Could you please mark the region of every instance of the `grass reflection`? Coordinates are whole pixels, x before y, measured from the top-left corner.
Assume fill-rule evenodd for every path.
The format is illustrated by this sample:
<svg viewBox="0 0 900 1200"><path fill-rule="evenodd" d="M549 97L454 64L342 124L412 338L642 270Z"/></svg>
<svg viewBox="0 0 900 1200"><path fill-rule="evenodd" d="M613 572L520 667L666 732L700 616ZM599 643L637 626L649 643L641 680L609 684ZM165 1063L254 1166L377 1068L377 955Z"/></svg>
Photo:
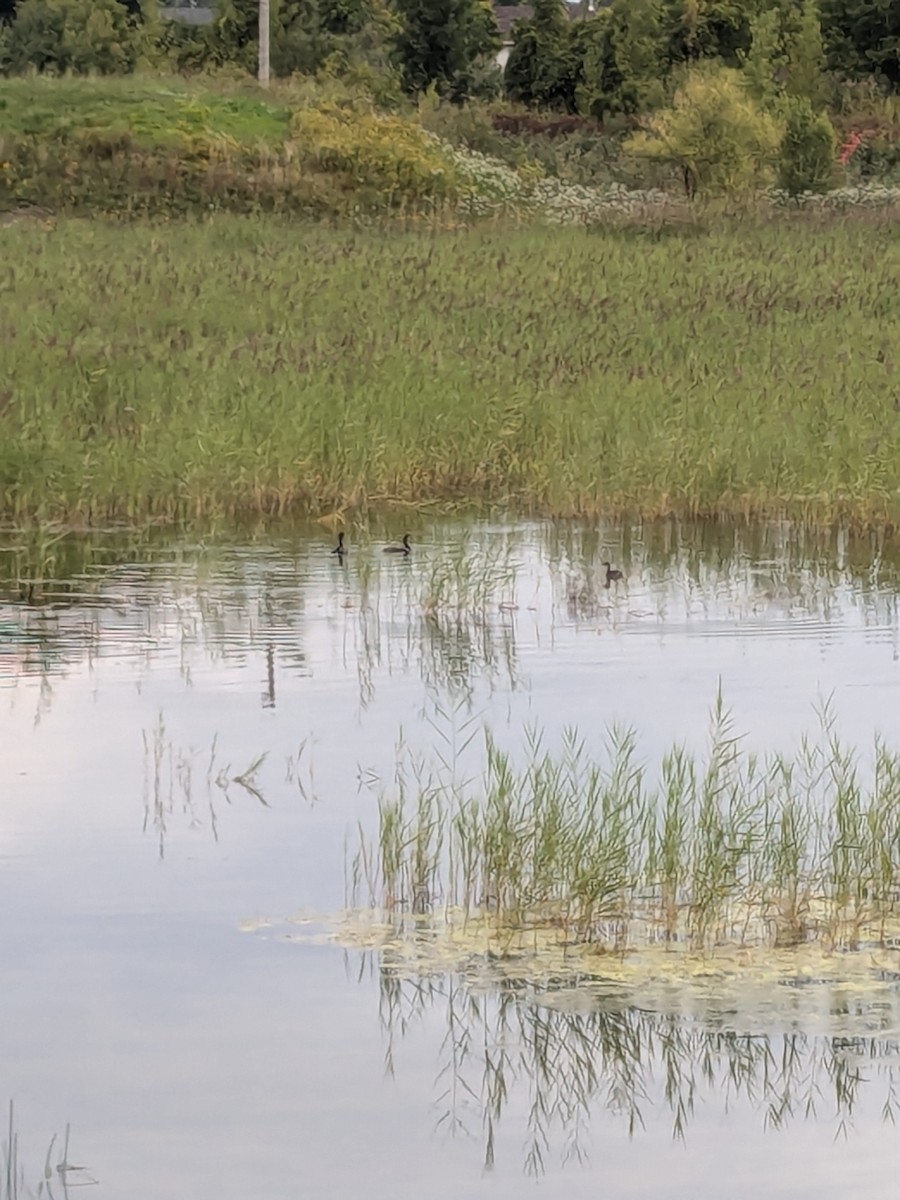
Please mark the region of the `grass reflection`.
<svg viewBox="0 0 900 1200"><path fill-rule="evenodd" d="M379 547L394 533L354 527L348 558L338 563L320 526L265 526L209 536L169 530L68 534L52 529L0 532L0 672L5 681L37 676L47 688L69 669L112 655L133 659L137 675L176 658L186 685L200 665L254 665L262 707L276 709L284 695L284 676L306 677L334 662L356 675L361 706L371 705L386 677L396 674L418 675L432 696L453 700L520 688L523 682L523 648L549 646L564 625L623 632L655 626L665 633L704 626L735 636L821 636L826 626L844 632L858 627L892 631L896 655L900 645L897 583L900 567L889 544L877 537L782 524L575 523L492 525L486 522L420 522L410 560L385 561ZM604 560L618 564L625 578L613 588L605 587Z"/></svg>
<svg viewBox="0 0 900 1200"><path fill-rule="evenodd" d="M397 1072L401 1041L426 1022L437 1020L444 1032L435 1078L436 1126L450 1134L480 1136L486 1168L493 1166L502 1121L520 1123L526 1110L524 1167L530 1174L542 1174L551 1156L565 1162L586 1156L592 1119L599 1110L615 1116L633 1136L662 1111L667 1112L673 1138L686 1139L699 1103L729 1112L742 1104L768 1129L780 1129L799 1119L832 1120L836 1134L850 1132L864 1092L877 1090L882 1119L894 1122L900 1098L900 1043L895 1036L812 1036L802 1032L747 1032L730 1026L734 1013L705 1013L703 1019L621 1005L615 996L596 992L587 1003L577 977L537 986L527 979L506 978L489 988L486 979L405 977L393 972L389 956L379 956L376 963L387 1069ZM577 1002L581 1011L566 1010Z"/></svg>
<svg viewBox="0 0 900 1200"><path fill-rule="evenodd" d="M270 807L257 777L268 756L266 752L258 754L241 770L234 773L231 764L220 757L217 735L213 738L208 752L178 746L169 735L161 713L152 730L143 732L144 763L143 810L143 832L154 832L157 840L159 859L164 859L171 821L177 816L192 830L207 827L214 841L219 842L219 801L231 807L233 790L238 790L265 808ZM288 776L303 791L300 761L303 750L302 744L296 761L288 759Z"/></svg>
<svg viewBox="0 0 900 1200"><path fill-rule="evenodd" d="M35 1184L31 1183L19 1154L19 1136L15 1121L14 1104L12 1099L9 1103L6 1136L3 1147L2 1172L0 1179L0 1200L27 1200L32 1197L54 1199L54 1195L69 1197L71 1189L94 1185L98 1182L85 1167L69 1162L70 1136L70 1125L66 1125L65 1135L60 1145L56 1133L51 1137L46 1153L42 1174ZM54 1187L59 1189L55 1194Z"/></svg>

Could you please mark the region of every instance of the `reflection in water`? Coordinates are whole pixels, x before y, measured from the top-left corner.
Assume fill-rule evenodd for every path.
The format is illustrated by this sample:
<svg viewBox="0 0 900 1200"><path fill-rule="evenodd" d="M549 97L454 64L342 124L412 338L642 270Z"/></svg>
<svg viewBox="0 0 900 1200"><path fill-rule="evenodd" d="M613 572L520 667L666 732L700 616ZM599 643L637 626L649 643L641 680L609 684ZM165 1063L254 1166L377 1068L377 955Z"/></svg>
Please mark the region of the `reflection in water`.
<svg viewBox="0 0 900 1200"><path fill-rule="evenodd" d="M443 755L451 765L486 715L512 757L520 753L524 727L542 727L555 754L566 725L582 727L591 756L614 721L637 727L651 763L676 739L693 754L718 677L753 748L781 750L796 711L833 687L840 731L855 746L868 745L897 688L898 562L888 547L836 531L818 538L792 527L467 523L415 523L409 560L381 556L381 545L404 528L356 532L343 565L322 526L266 525L221 533L0 534L0 771L0 897L7 912L0 948L16 985L5 992L0 1047L10 1091L77 1105L78 1128L103 1149L102 1180L120 1196L289 1194L300 1159L316 1194L359 1192L358 1154L365 1154L369 1191L387 1195L397 1182L397 1131L417 1122L416 1100L381 1091L370 993L342 985L339 948L295 954L253 943L235 927L248 912L333 911L340 905L347 830L376 828L376 804L358 780L395 774L398 728L414 756ZM402 1073L405 1055L440 1025L444 1129L475 1121L489 1159L506 1157L507 1130L529 1128L528 1166L582 1152L601 1111L668 1141L669 1123L696 1146L703 1136L700 1104L718 1090L740 1111L728 1134L734 1147L755 1124L803 1115L820 1092L819 1115L868 1123L869 1142L855 1141L854 1162L887 1144L872 1128L872 1096L895 1106L897 986L886 971L878 992L830 988L825 1008L807 1003L810 988L772 984L766 1019L727 1004L675 1007L657 992L612 996L609 984L571 980L572 959L528 985L520 960L505 983L491 960L404 975L382 954L378 969L390 1061ZM431 1158L421 1188L445 1196L474 1194L470 1172ZM152 1142L167 1183L146 1178L146 1146ZM638 1188L653 1191L659 1175L635 1161ZM517 1196L518 1182L490 1180L492 1195ZM622 569L625 579L606 590L604 560ZM753 1163L733 1194L752 1195ZM796 1140L779 1152L799 1162ZM411 1137L410 1156L431 1153ZM84 1078L109 1084L82 1092Z"/></svg>
<svg viewBox="0 0 900 1200"><path fill-rule="evenodd" d="M70 1189L92 1186L99 1183L85 1167L69 1161L70 1139L70 1125L66 1125L64 1139L59 1139L57 1134L53 1134L47 1146L43 1170L35 1191L30 1181L38 1173L32 1169L27 1170L19 1155L19 1134L16 1126L14 1102L10 1099L8 1109L8 1118L2 1158L2 1175L0 1179L0 1200L25 1200L35 1194L39 1197L46 1195L49 1200L54 1200L54 1187L60 1188L57 1194L67 1200L71 1195Z"/></svg>
<svg viewBox="0 0 900 1200"><path fill-rule="evenodd" d="M378 973L387 1070L396 1073L400 1041L436 1019L443 1031L435 1076L437 1125L450 1133L481 1134L485 1166L492 1167L501 1121L526 1119L524 1169L541 1174L549 1156L578 1160L588 1151L587 1138L593 1112L603 1109L624 1121L630 1135L639 1132L661 1108L668 1112L673 1137L686 1139L697 1106L717 1106L724 1114L745 1105L769 1128L778 1129L795 1120L832 1119L837 1133L850 1134L864 1091L876 1091L883 1121L895 1121L900 1097L900 995L891 1004L889 1037L850 1031L887 1022L878 1007L834 997L830 1005L831 1024L848 1032L814 1036L785 1025L782 1031L757 1031L733 1011L711 1009L696 1016L624 1006L618 997L586 994L575 979L539 987L523 979L492 982L490 977L399 977L384 958L369 963Z"/></svg>
<svg viewBox="0 0 900 1200"><path fill-rule="evenodd" d="M157 837L159 858L164 860L167 835L172 818L181 817L191 831L207 827L215 843L219 840L219 816L217 801L232 805L232 785L266 809L269 805L258 782L258 774L268 755L260 752L240 773L232 774L232 765L219 759L218 736L214 737L208 752L204 754L195 749L176 746L168 736L164 719L161 714L150 735L144 732L143 832L153 831ZM288 759L288 774L299 779L299 754L297 762Z"/></svg>
<svg viewBox="0 0 900 1200"><path fill-rule="evenodd" d="M380 676L415 672L432 691L471 698L475 687L515 689L522 681L521 646L551 645L565 627L628 635L651 632L830 639L868 630L889 643L896 658L898 645L897 558L878 538L853 538L839 530L824 535L786 524L755 526L662 523L588 528L572 523L468 527L446 522L417 537L415 555L401 561L380 561L377 545L357 544L349 561L333 559L320 531L288 527L249 531L243 543L230 539L193 540L171 531L46 536L0 535L0 683L37 675L48 684L76 663L129 655L145 671L177 654L186 683L200 664L241 663L258 654L264 678L262 705L276 708L278 674L311 675L308 644L312 634L330 641L329 655L356 673L362 705L372 704ZM607 589L603 561L619 563L626 578Z"/></svg>

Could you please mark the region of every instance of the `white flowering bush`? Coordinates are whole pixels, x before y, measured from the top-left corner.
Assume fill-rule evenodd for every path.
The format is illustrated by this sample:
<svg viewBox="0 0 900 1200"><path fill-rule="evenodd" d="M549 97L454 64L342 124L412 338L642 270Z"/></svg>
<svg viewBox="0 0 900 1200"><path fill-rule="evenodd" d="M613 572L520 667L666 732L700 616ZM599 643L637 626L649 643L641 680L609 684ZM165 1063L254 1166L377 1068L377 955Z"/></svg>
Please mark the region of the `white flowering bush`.
<svg viewBox="0 0 900 1200"><path fill-rule="evenodd" d="M481 153L458 147L445 146L444 151L453 164L457 177L463 185L459 207L462 215L475 218L508 215L547 220L551 224L589 224L603 222L613 216L633 215L646 208L668 203L667 194L658 190L633 191L616 184L601 188L566 183L556 178L542 176L538 170L518 171Z"/></svg>
<svg viewBox="0 0 900 1200"><path fill-rule="evenodd" d="M798 206L809 210L832 211L844 211L854 208L879 209L883 208L900 207L900 186L894 186L874 182L859 185L841 187L821 194L813 193L803 193L798 196L791 196L786 192L776 189L769 194L770 201L779 206Z"/></svg>
<svg viewBox="0 0 900 1200"><path fill-rule="evenodd" d="M462 147L455 147L434 137L458 184L457 212L467 219L503 217L542 221L557 225L587 225L604 223L615 217L635 217L653 210L671 206L674 197L659 189L632 190L618 183L597 187L569 183L544 175L538 166L516 169L488 155ZM779 189L769 189L762 198L777 207L799 207L812 211L841 211L854 208L879 209L900 206L900 187L873 183L854 187L844 187L822 194L807 192L794 197Z"/></svg>

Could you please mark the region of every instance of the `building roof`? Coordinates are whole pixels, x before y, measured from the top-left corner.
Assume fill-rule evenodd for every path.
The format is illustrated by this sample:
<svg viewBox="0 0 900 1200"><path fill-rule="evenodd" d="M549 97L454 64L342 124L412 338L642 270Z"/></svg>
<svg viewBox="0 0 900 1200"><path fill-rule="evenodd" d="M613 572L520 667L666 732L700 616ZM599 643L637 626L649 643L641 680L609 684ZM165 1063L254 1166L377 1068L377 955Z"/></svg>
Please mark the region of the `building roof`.
<svg viewBox="0 0 900 1200"><path fill-rule="evenodd" d="M531 5L525 4L508 5L494 4L494 11L500 33L505 42L510 36L513 25L518 21L530 19L534 13Z"/></svg>
<svg viewBox="0 0 900 1200"><path fill-rule="evenodd" d="M215 18L215 9L210 5L191 3L180 3L176 1L160 6L159 13L162 18L178 20L185 24L194 25L204 25L211 24Z"/></svg>
<svg viewBox="0 0 900 1200"><path fill-rule="evenodd" d="M503 4L494 2L493 6L501 37L505 43L511 40L512 27L519 21L530 19L533 15L533 8L531 4ZM607 7L611 0L568 0L564 7L569 18L574 21L585 16L599 8Z"/></svg>

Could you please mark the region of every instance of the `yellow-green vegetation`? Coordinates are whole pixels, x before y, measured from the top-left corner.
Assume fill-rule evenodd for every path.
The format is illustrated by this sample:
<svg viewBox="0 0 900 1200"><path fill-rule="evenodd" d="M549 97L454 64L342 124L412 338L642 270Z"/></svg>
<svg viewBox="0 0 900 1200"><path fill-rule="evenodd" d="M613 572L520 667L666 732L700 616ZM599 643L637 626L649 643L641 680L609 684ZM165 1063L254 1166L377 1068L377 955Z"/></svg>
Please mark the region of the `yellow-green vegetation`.
<svg viewBox="0 0 900 1200"><path fill-rule="evenodd" d="M525 981L533 988L553 988L541 998L546 1007L582 1012L612 1000L650 1011L670 1011L689 1006L697 1014L727 1007L729 1012L778 1014L772 991L787 984L803 991L792 1002L793 1016L821 1014L823 994L850 996L867 1007L894 1002L896 994L897 956L894 950L868 944L863 952L853 953L812 941L787 947L741 945L732 942L698 948L682 942L630 944L613 949L596 943L572 941L561 922L514 927L492 914L467 912L449 907L432 914L386 913L368 907L347 909L339 914L302 914L288 922L287 939L379 952L382 968L394 978L413 979L455 974L501 990ZM278 923L259 918L241 923L244 933L269 928ZM317 925L315 933L300 933L296 925ZM889 931L896 938L900 924L895 922Z"/></svg>
<svg viewBox="0 0 900 1200"><path fill-rule="evenodd" d="M777 121L753 101L738 72L717 68L691 72L675 95L672 107L660 110L645 118L645 127L626 142L625 150L639 157L676 164L683 170L687 189L731 193L758 188L771 177L782 133Z"/></svg>
<svg viewBox="0 0 900 1200"><path fill-rule="evenodd" d="M205 213L218 208L242 213L272 210L315 217L422 208L431 211L437 202L454 200L460 191L452 161L413 115L400 116L377 112L370 99L335 82L280 85L267 100L248 84L157 79L24 79L0 80L0 212L32 204L57 212L116 213Z"/></svg>
<svg viewBox="0 0 900 1200"><path fill-rule="evenodd" d="M291 131L299 158L313 168L341 180L353 204L374 210L409 205L414 207L423 201L451 199L460 192L456 173L440 143L417 124L401 117L353 110L330 105L324 108L300 108L292 118Z"/></svg>
<svg viewBox="0 0 900 1200"><path fill-rule="evenodd" d="M793 948L815 943L826 951L894 946L900 925L900 755L877 740L871 762L864 763L838 739L826 709L821 740L805 740L795 754L760 757L742 748L719 698L714 710L709 750L697 757L675 745L651 768L639 760L634 733L610 730L608 758L594 759L574 731L559 754L546 751L535 733L523 761L501 750L488 733L483 775L463 783L457 762L400 760L394 781L379 794L379 827L376 837L362 836L349 879L349 899L386 915L444 916L450 945L470 920L478 940L522 950L522 936L532 939L534 950L584 943L603 953L674 943L698 952L718 947ZM747 955L747 963L766 964L766 956Z"/></svg>
<svg viewBox="0 0 900 1200"><path fill-rule="evenodd" d="M607 513L772 514L894 522L900 511L900 430L896 414L900 342L900 246L895 225L874 218L796 218L640 228L345 231L223 216L205 223L143 224L17 221L0 228L0 328L5 358L0 390L0 508L5 516L78 520L305 509L315 512L385 503L490 504L549 514Z"/></svg>

